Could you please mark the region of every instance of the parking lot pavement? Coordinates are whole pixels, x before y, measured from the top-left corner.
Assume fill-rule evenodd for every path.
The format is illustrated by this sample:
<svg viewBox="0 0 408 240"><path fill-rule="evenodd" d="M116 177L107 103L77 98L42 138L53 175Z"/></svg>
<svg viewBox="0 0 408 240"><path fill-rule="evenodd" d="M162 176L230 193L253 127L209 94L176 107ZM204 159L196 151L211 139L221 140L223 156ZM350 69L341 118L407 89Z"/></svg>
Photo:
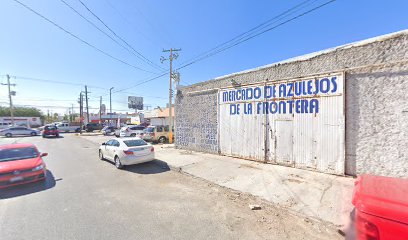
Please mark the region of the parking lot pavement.
<svg viewBox="0 0 408 240"><path fill-rule="evenodd" d="M124 170L117 170L112 163L99 160L97 154L98 144L73 135L66 135L61 138L51 138L31 137L7 139L0 137L0 145L11 141L35 143L42 152L49 152L48 156L44 158L47 164L48 172L47 182L36 183L0 191L0 227L1 239L149 239L340 239L339 235L325 225L301 218L287 212L263 204L259 199L226 189L170 170L165 162L155 161L128 167ZM256 203L262 206L261 210L254 211L249 209L247 205Z"/></svg>

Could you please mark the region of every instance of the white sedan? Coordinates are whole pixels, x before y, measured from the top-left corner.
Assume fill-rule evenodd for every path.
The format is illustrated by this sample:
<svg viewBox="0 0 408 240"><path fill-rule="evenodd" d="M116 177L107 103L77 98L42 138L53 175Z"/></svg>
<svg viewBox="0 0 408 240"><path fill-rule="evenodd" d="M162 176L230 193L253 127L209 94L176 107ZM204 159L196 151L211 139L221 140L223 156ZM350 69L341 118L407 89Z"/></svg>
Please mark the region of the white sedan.
<svg viewBox="0 0 408 240"><path fill-rule="evenodd" d="M102 160L106 159L114 162L116 167L119 169L123 168L126 165L131 165L151 161L155 159L154 152L154 148L152 145L137 137L135 138L129 138L117 139L119 138L109 140L103 143L99 148L99 158Z"/></svg>

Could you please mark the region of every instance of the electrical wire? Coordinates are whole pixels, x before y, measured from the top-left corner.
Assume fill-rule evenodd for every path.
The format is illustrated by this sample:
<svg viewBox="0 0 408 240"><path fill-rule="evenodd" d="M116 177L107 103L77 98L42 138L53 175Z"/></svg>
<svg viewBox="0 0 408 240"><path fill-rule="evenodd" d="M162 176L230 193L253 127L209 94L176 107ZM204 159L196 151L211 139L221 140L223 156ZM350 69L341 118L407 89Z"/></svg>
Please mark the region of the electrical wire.
<svg viewBox="0 0 408 240"><path fill-rule="evenodd" d="M124 64L135 69L146 72L153 73L155 73L147 70L146 70L131 64L108 53L93 45L79 37L71 32L67 30L48 18L33 9L27 5L23 3L18 0L12 0L15 2L19 4L28 10L45 20L53 25L62 31L86 45L101 53L106 56Z"/></svg>
<svg viewBox="0 0 408 240"><path fill-rule="evenodd" d="M142 54L136 50L126 41L121 37L114 31L99 17L85 4L80 0L78 0L85 9L107 28L110 32L124 43L136 53L139 57L139 59L160 70L162 70L162 68L147 58Z"/></svg>
<svg viewBox="0 0 408 240"><path fill-rule="evenodd" d="M143 32L139 30L137 26L130 21L129 21L127 17L118 10L110 1L106 0L105 1L109 6L110 7L121 17L124 21L125 22L134 29L147 40L149 41L147 42L153 43L153 42L158 45L160 45L162 45L158 43L158 42L144 34L143 33ZM165 48L162 46L159 47L163 49ZM165 69L159 66L161 65L158 65L158 66L164 70Z"/></svg>
<svg viewBox="0 0 408 240"><path fill-rule="evenodd" d="M313 0L306 0L285 11L260 24L238 35L233 38L218 45L204 52L199 54L192 58L191 58L180 65L182 65L186 63L186 62L190 62L205 55L226 45L232 42L248 35L259 29L266 25L268 25L272 23L279 18L291 13L293 11L302 6ZM318 1L319 0L315 0L314 2Z"/></svg>
<svg viewBox="0 0 408 240"><path fill-rule="evenodd" d="M58 84L62 84L76 86L84 86L86 85L90 87L95 88L106 90L108 90L109 89L97 86L89 85L81 83L77 83L60 81L45 79L29 77L22 76L10 75L10 77L12 77L16 79L23 80L35 81L42 82L53 83Z"/></svg>
<svg viewBox="0 0 408 240"><path fill-rule="evenodd" d="M110 35L104 31L91 21L87 18L84 16L69 4L64 0L59 0L63 3L74 12L83 19L100 32L106 36L114 42L119 46L127 51L133 55L140 59L140 57L126 47L120 43Z"/></svg>
<svg viewBox="0 0 408 240"><path fill-rule="evenodd" d="M176 68L176 70L179 70L191 65L222 52L227 50L242 43L247 41L260 35L270 31L290 22L301 17L319 9L337 0L331 0L329 1L324 3L320 5L302 13L297 15L274 26L266 29L260 32L242 39L242 40L239 41L220 49L216 51L203 56L195 60Z"/></svg>
<svg viewBox="0 0 408 240"><path fill-rule="evenodd" d="M176 71L184 68L194 64L205 59L215 55L226 50L238 45L251 39L265 33L282 26L294 20L306 15L323 7L337 0L330 0L313 8L295 16L278 24L268 28L254 35L248 36L245 38L231 45L229 45L216 51L217 52L210 53L190 62L183 65L175 69ZM148 82L152 81L161 77L168 74L169 73L164 73L152 78L144 80L145 81L140 82L135 85L129 87L129 88L133 88L141 85ZM297 6L299 6L305 3L311 1L309 0L305 1ZM116 94L116 92L120 92L125 90L127 89L123 89L121 90L115 91ZM288 12L291 9L284 11ZM283 14L281 14L277 16L281 16ZM294 8L290 8L294 9L296 6Z"/></svg>

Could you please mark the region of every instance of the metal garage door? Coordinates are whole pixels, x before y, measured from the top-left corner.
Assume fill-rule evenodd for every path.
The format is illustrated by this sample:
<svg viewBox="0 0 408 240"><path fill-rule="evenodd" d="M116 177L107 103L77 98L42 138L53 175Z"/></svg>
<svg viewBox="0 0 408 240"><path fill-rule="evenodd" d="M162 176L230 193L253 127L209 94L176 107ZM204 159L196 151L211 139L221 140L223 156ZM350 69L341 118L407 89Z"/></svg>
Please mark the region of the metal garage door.
<svg viewBox="0 0 408 240"><path fill-rule="evenodd" d="M221 154L228 155L300 168L304 168L329 173L343 175L345 163L344 150L344 134L345 130L344 109L344 77L342 73L291 80L279 81L271 83L263 83L235 88L223 89L219 91L219 140Z"/></svg>

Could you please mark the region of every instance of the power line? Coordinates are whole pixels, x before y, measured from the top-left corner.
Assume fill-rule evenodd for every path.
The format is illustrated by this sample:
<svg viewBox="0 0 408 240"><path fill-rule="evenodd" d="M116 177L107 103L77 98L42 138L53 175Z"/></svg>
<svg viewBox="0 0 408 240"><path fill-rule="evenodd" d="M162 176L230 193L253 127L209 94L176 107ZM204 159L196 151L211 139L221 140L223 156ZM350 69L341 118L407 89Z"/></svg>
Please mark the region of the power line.
<svg viewBox="0 0 408 240"><path fill-rule="evenodd" d="M104 1L122 18L127 24L133 28L140 34L144 37L150 42L154 42L155 44L160 45L160 44L153 39L144 34L143 33L143 32L138 29L138 27L126 18L125 15L120 12L110 1L106 0ZM165 48L161 46L160 48ZM158 65L159 67L161 66L159 65Z"/></svg>
<svg viewBox="0 0 408 240"><path fill-rule="evenodd" d="M240 38L250 34L255 31L264 26L267 25L271 24L271 22L279 18L280 17L284 16L289 13L307 3L311 1L312 0L306 0L285 11L258 25L238 35L233 38L218 45L204 52L199 54L192 58L182 63L183 64L187 63L185 62L190 62L197 58L198 58L211 52L234 41L235 40L240 39ZM314 2L318 1L319 0L315 0Z"/></svg>
<svg viewBox="0 0 408 240"><path fill-rule="evenodd" d="M331 0L309 10L304 12L274 26L253 35L247 37L231 45L229 45L216 51L203 56L195 60L185 64L177 68L176 70L179 70L186 67L203 60L207 58L215 55L226 50L238 45L251 39L265 33L281 26L294 20L312 12L329 4L337 0Z"/></svg>
<svg viewBox="0 0 408 240"><path fill-rule="evenodd" d="M89 13L90 13L100 22L115 36L123 42L137 54L141 60L154 67L160 69L158 70L162 70L162 68L156 64L151 61L139 52L132 47L129 43L122 38L114 31L99 17L86 5L80 0L78 0L86 9Z"/></svg>
<svg viewBox="0 0 408 240"><path fill-rule="evenodd" d="M79 16L83 19L90 24L100 32L116 43L118 45L133 55L139 58L140 60L140 57L134 53L135 52L128 50L130 49L126 47L120 43L110 35L108 34L91 21L84 16L69 4L65 1L63 0L59 0L63 3Z"/></svg>
<svg viewBox="0 0 408 240"><path fill-rule="evenodd" d="M290 22L305 15L317 10L337 0L331 0L329 1L324 3L320 5L302 13L295 16L287 20L256 34L251 36L249 36L237 42L232 45L227 46L217 51L203 56L196 60L194 60L179 67L175 69L179 70L189 66L205 59L212 56L224 51L235 46L251 39L262 34L272 30ZM134 85L128 88L133 88L154 80L163 76L167 75L167 72L152 78L148 79L147 79ZM307 0L300 4L284 12L288 12L288 11L297 7L311 0ZM125 90L127 89L124 89L116 91L113 93L120 92ZM277 16L281 16L283 14L281 14Z"/></svg>
<svg viewBox="0 0 408 240"><path fill-rule="evenodd" d="M16 79L23 80L35 81L42 82L43 82L59 84L62 84L76 86L84 86L85 84L80 83L68 82L52 80L47 79L37 78L21 76L12 75L10 76ZM104 89L102 90L106 90L108 89L101 87L97 86L87 85L93 88Z"/></svg>
<svg viewBox="0 0 408 240"><path fill-rule="evenodd" d="M159 75L152 78L148 78L134 85L112 92L113 93L123 92L124 91L131 88L134 88L141 85L154 80L167 75L168 73L167 71Z"/></svg>
<svg viewBox="0 0 408 240"><path fill-rule="evenodd" d="M126 65L141 71L152 73L153 72L140 68L114 56L104 51L97 47L82 39L76 35L62 27L53 21L36 11L18 0L12 0L15 2L19 4L33 13L50 23L67 34L83 43L84 44L90 47L106 56L111 58Z"/></svg>

